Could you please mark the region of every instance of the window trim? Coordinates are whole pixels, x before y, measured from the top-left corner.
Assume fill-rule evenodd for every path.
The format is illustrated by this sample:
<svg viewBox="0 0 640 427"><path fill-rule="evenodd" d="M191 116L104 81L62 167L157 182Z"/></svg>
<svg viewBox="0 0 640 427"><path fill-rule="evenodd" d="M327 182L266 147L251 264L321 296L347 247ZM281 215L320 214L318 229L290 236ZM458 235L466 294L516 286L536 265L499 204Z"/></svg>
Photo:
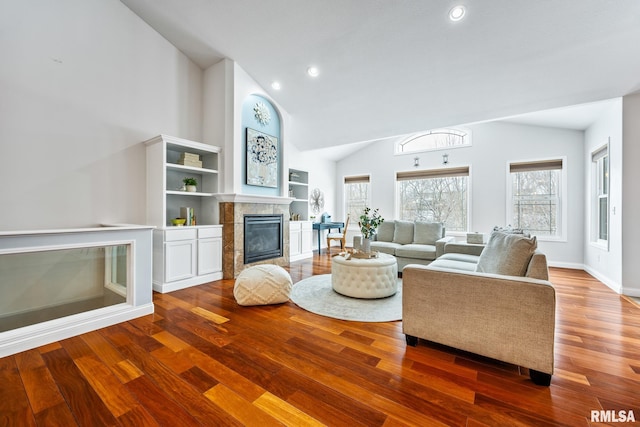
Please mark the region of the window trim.
<svg viewBox="0 0 640 427"><path fill-rule="evenodd" d="M433 178L444 177L467 176L467 207L466 230L461 231L457 230L446 230L446 236L451 236L464 237L471 229L471 222L473 217L472 210L473 205L472 172L472 165L434 169L410 170L406 171L396 171L394 174L395 179L394 186L394 218L400 219L400 202L399 181L420 178Z"/></svg>
<svg viewBox="0 0 640 427"><path fill-rule="evenodd" d="M414 133L407 136L397 141L394 145L394 155L405 155L419 153L438 151L444 151L454 149L472 147L472 133L468 128L454 127L450 128L440 128ZM464 133L466 137L467 142L463 144L444 147L427 148L414 150L403 151L398 148L412 141L412 140L420 138L424 136L449 130L453 132Z"/></svg>
<svg viewBox="0 0 640 427"><path fill-rule="evenodd" d="M506 166L506 216L506 224L513 224L514 220L512 207L513 203L512 172L519 172L539 170L547 170L560 169L560 184L558 190L559 203L557 216L559 216L558 226L560 227L560 233L554 236L542 235L536 235L538 241L567 242L568 212L567 193L568 184L567 171L569 167L568 164L567 156L559 156L555 157L521 160L507 161Z"/></svg>
<svg viewBox="0 0 640 427"><path fill-rule="evenodd" d="M589 240L592 245L606 251L610 251L610 240L611 218L610 212L611 200L611 196L610 192L611 186L610 164L611 159L610 154L610 137L607 142L591 151L590 159L591 161L590 173L591 171L590 182L591 191L590 194L590 210L591 214L590 221L590 229L591 233ZM609 177L607 181L607 190L606 194L607 202L607 240L599 239L599 228L600 218L599 208L601 196L599 193L598 184L600 170L598 166L598 161L606 156L607 158Z"/></svg>
<svg viewBox="0 0 640 427"><path fill-rule="evenodd" d="M348 214L347 207L347 194L345 190L346 183L347 184L364 183L368 183L367 192L367 203L370 203L372 194L371 187L371 174L364 174L360 175L351 175L343 177L343 211L345 222ZM358 221L359 223L359 218L351 218L349 225L349 230L359 230Z"/></svg>

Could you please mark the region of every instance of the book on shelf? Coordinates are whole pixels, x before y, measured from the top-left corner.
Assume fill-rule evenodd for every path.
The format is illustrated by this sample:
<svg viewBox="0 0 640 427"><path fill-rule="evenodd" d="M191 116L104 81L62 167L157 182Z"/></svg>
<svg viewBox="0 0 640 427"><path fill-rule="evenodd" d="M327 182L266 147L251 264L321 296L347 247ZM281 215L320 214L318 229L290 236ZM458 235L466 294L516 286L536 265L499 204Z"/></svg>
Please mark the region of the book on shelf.
<svg viewBox="0 0 640 427"><path fill-rule="evenodd" d="M192 160L199 161L200 159L200 155L191 153L189 153L183 152L185 153L181 153L180 158L182 160Z"/></svg>
<svg viewBox="0 0 640 427"><path fill-rule="evenodd" d="M185 166L188 166L202 168L202 161L185 160L179 159L181 160L178 160L177 164Z"/></svg>
<svg viewBox="0 0 640 427"><path fill-rule="evenodd" d="M180 207L180 217L186 219L185 224L186 226L190 226L195 225L195 220L194 209L190 207Z"/></svg>

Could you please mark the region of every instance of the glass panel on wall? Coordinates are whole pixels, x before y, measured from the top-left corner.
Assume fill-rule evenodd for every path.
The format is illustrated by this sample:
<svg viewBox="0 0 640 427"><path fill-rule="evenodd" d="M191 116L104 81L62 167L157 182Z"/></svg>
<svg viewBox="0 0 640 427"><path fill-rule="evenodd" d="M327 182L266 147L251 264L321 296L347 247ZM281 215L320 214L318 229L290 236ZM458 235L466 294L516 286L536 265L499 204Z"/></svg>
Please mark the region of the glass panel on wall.
<svg viewBox="0 0 640 427"><path fill-rule="evenodd" d="M5 254L0 254L0 332L14 329L126 302L129 282L129 245L104 246Z"/></svg>

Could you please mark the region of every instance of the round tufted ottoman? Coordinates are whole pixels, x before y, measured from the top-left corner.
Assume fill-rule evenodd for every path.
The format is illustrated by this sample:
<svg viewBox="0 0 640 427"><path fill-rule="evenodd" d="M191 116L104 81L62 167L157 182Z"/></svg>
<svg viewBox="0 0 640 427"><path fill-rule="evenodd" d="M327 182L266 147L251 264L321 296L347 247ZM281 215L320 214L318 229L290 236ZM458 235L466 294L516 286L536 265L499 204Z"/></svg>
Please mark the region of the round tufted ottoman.
<svg viewBox="0 0 640 427"><path fill-rule="evenodd" d="M348 260L341 256L335 256L332 261L331 270L332 274L331 277L333 289L340 294L352 297L367 299L387 297L393 295L397 292L397 263L395 257L387 254L380 253L378 258L366 259L360 259L352 258Z"/></svg>
<svg viewBox="0 0 640 427"><path fill-rule="evenodd" d="M250 266L242 271L236 279L234 287L234 296L238 304L243 306L277 304L288 301L292 286L292 280L288 272L281 267L269 264Z"/></svg>

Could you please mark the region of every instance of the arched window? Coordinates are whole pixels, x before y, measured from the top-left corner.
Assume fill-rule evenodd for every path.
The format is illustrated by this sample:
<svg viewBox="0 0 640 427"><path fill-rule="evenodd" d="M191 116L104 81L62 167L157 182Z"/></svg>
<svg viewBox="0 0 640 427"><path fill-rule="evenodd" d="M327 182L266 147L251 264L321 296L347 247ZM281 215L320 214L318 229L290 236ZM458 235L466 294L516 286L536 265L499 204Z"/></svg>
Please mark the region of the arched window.
<svg viewBox="0 0 640 427"><path fill-rule="evenodd" d="M396 153L400 154L421 151L434 150L471 145L470 133L461 129L445 128L441 129L437 129L412 135L396 144Z"/></svg>

